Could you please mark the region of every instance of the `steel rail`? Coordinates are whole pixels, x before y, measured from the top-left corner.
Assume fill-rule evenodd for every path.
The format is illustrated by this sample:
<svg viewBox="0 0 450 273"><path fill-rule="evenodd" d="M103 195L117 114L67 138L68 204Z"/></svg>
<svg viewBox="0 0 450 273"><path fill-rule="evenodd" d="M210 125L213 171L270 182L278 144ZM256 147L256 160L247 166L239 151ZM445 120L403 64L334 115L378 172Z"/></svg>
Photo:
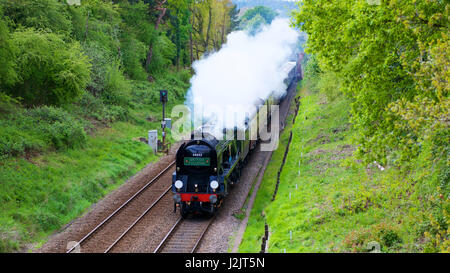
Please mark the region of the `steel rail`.
<svg viewBox="0 0 450 273"><path fill-rule="evenodd" d="M204 235L208 229L215 218L215 214L209 221L203 230L195 244L190 253L194 253L196 250L198 246L202 239L203 239Z"/></svg>
<svg viewBox="0 0 450 273"><path fill-rule="evenodd" d="M108 253L127 233L147 214L165 195L169 192L172 187L173 186L169 186L164 192L164 193L159 196L157 200L152 203L134 222L114 241L104 252L104 253Z"/></svg>
<svg viewBox="0 0 450 273"><path fill-rule="evenodd" d="M180 225L184 218L180 217L163 239L154 251L154 253L157 253L161 251L166 243L168 242L170 237L175 233L176 228ZM208 220L208 222L203 229L200 235L195 242L194 246L191 248L190 253L194 253L198 247L206 232L215 218L215 215Z"/></svg>
<svg viewBox="0 0 450 273"><path fill-rule="evenodd" d="M183 219L181 216L169 231L157 247L154 251L154 253L158 253L162 248L162 246L166 243L168 239L172 234L176 228L181 222Z"/></svg>
<svg viewBox="0 0 450 273"><path fill-rule="evenodd" d="M150 181L145 185L137 192L126 201L112 213L107 217L99 224L87 234L66 252L66 253L70 253L71 252L93 234L101 227L113 217L123 208L139 195L146 189L155 181L169 169L174 165L176 161L173 161Z"/></svg>

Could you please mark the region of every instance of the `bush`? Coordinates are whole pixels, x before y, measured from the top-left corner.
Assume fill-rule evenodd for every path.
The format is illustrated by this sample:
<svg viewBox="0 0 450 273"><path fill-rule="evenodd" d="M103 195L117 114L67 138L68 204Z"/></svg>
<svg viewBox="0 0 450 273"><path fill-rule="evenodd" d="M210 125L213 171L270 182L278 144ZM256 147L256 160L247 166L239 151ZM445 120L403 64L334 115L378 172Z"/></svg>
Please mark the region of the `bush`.
<svg viewBox="0 0 450 273"><path fill-rule="evenodd" d="M320 79L317 84L317 88L319 89L321 93L325 94L328 100L329 101L333 101L337 98L342 94L340 90L340 78L333 72L326 72L321 75Z"/></svg>
<svg viewBox="0 0 450 273"><path fill-rule="evenodd" d="M15 69L15 63L14 59L17 52L17 49L14 44L11 40L11 36L6 22L3 18L2 12L0 7L0 69L0 86L5 85L9 85L15 83L17 79L17 75Z"/></svg>
<svg viewBox="0 0 450 273"><path fill-rule="evenodd" d="M319 66L318 61L315 55L310 55L312 56L309 56L308 60L305 66L304 79L305 84L308 89L314 92L318 92L318 88L317 86L322 72Z"/></svg>
<svg viewBox="0 0 450 273"><path fill-rule="evenodd" d="M54 32L66 35L70 34L72 30L72 26L67 13L66 6L63 1L47 0L22 0L20 1L0 0L0 6L3 6L5 15L12 19L17 27L23 26L26 27L31 27L37 29L49 30L50 32Z"/></svg>
<svg viewBox="0 0 450 273"><path fill-rule="evenodd" d="M0 113L7 113L11 112L15 109L20 105L20 101L18 99L14 98L11 97L4 93L0 91Z"/></svg>
<svg viewBox="0 0 450 273"><path fill-rule="evenodd" d="M10 94L17 97L23 97L25 105L39 105L43 104L58 105L70 102L81 95L83 91L90 79L90 66L78 43L74 42L73 43L65 42L62 36L53 33L49 33L29 29L16 31L13 35L13 42L18 46L18 52L16 60L17 66L17 71L20 76L19 81L9 88L4 89Z"/></svg>
<svg viewBox="0 0 450 273"><path fill-rule="evenodd" d="M4 119L0 120L0 125L2 129L0 132L0 157L17 156L24 155L29 152L40 152L49 148L60 149L74 148L84 146L86 139L83 123L79 121L63 110L59 108L45 106L40 108L35 108L23 111L19 111L9 116L9 119Z"/></svg>
<svg viewBox="0 0 450 273"><path fill-rule="evenodd" d="M123 39L122 44L123 51L122 58L125 73L131 78L137 80L147 80L147 74L142 64L145 61L148 48L145 44L138 40L132 37L127 37Z"/></svg>
<svg viewBox="0 0 450 273"><path fill-rule="evenodd" d="M346 237L343 242L344 246L349 249L353 252L367 252L372 250L368 248L372 245L371 242L374 242L379 244L381 248L380 250L384 252L388 252L394 248L398 244L402 242L402 240L398 233L399 233L398 228L385 223L379 223L381 224L374 225L369 228L363 228L357 229L349 233Z"/></svg>
<svg viewBox="0 0 450 273"><path fill-rule="evenodd" d="M116 62L109 65L107 72L105 88L102 94L102 97L106 103L111 104L124 106L128 106L130 101L129 97L131 92L132 86L129 80L127 80L123 74L122 70L121 70L118 62Z"/></svg>
<svg viewBox="0 0 450 273"><path fill-rule="evenodd" d="M52 107L43 107L29 110L28 115L33 118L38 125L38 129L46 136L47 136L56 149L82 147L86 141L86 136L82 124L76 120L66 112L60 109Z"/></svg>
<svg viewBox="0 0 450 273"><path fill-rule="evenodd" d="M105 104L101 98L95 96L88 92L85 92L82 97L77 103L77 105L73 111L73 113L86 118L90 119L94 119L106 124L120 120L127 120L129 112L128 108L120 106Z"/></svg>
<svg viewBox="0 0 450 273"><path fill-rule="evenodd" d="M172 65L172 61L176 55L176 47L174 43L164 34L155 37L154 40L152 60L149 66L149 71L154 72L152 73L158 72L166 71L168 66Z"/></svg>

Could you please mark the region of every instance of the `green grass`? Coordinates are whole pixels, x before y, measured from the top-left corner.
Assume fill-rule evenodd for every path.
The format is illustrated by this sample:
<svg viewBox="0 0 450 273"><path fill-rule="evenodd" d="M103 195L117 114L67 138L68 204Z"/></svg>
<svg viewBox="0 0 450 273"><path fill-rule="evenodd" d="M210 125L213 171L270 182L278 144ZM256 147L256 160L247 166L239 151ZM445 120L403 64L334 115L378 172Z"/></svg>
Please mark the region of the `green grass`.
<svg viewBox="0 0 450 273"><path fill-rule="evenodd" d="M448 251L448 238L447 234L449 203L436 189L434 181L436 175L428 166L424 169L426 159L422 158L417 161L417 168L412 170L400 169L387 166L383 172L373 164L364 167L353 155L355 148L353 141L355 134L349 121L349 103L341 97L329 103L321 94L309 94L303 89L300 110L293 126L289 125L284 131L279 148L274 152L261 184L239 252L259 252L264 231L264 224L266 220L270 231L269 252L368 252L368 243L375 241L379 243L382 252ZM281 163L291 128L293 132L293 137L289 152L280 180L281 180L275 201L270 201L275 187L277 172Z"/></svg>
<svg viewBox="0 0 450 273"><path fill-rule="evenodd" d="M38 247L44 243L49 235L85 212L91 205L123 183L147 164L156 160L158 156L153 154L149 146L136 140L140 137L147 137L148 130L156 129L160 131L161 107L159 103L159 89L169 89L169 101L167 109L184 102L184 95L189 85L186 81L181 81L177 73L170 73L153 83L143 82L133 82L133 90L129 98L132 104L127 108L123 108L128 112L126 118L113 121L100 118L110 114L106 112L98 112L96 117L87 111L90 106L77 104L55 109L55 116L62 116L79 124L84 124L87 132L81 145L56 147L51 143L47 143L51 135L46 135L28 125L28 116L19 119L26 124L19 129L19 124L7 120L8 116L0 118L8 127L9 132L20 132L22 136L31 133L28 139L36 145L32 150L23 149L21 154L0 157L0 252L23 251L30 243ZM43 124L52 132L53 122ZM102 103L93 100L94 106ZM19 116L24 109L17 109ZM168 141L173 141L169 132ZM17 138L11 137L12 141Z"/></svg>

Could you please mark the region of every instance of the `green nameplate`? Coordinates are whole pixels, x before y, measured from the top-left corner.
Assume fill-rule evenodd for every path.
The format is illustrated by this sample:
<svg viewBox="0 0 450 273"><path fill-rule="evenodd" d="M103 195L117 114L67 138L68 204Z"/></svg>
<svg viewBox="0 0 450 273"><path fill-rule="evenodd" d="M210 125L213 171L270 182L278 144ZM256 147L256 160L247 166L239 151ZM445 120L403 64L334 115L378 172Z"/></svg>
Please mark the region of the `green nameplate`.
<svg viewBox="0 0 450 273"><path fill-rule="evenodd" d="M210 158L208 157L185 157L184 160L184 165L187 166L210 166Z"/></svg>

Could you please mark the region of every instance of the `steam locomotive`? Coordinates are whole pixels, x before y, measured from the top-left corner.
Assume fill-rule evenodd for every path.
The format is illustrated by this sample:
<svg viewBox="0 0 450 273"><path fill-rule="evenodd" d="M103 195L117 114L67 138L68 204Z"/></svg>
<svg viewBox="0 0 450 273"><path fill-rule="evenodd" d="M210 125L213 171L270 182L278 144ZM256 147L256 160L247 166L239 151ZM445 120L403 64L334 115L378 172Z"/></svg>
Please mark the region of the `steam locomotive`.
<svg viewBox="0 0 450 273"><path fill-rule="evenodd" d="M208 132L208 126L203 126L191 134L191 140L181 145L176 154L176 170L172 176L172 188L174 203L174 211L178 207L183 218L187 217L191 213L205 213L212 216L221 205L224 199L229 193L232 186L239 182L242 169L246 162L251 151L255 149L257 143L261 136L251 137L253 130L261 118L269 122L271 115L270 111L260 111L264 107L269 110L271 105L278 104L284 98L273 94L267 99L257 103L258 107L256 113L250 118L246 118L244 129L224 129L223 134L233 134L232 140L218 139ZM295 62L290 62L282 67L287 75L285 82L288 86L299 78L299 69ZM246 138L237 138L238 134Z"/></svg>

